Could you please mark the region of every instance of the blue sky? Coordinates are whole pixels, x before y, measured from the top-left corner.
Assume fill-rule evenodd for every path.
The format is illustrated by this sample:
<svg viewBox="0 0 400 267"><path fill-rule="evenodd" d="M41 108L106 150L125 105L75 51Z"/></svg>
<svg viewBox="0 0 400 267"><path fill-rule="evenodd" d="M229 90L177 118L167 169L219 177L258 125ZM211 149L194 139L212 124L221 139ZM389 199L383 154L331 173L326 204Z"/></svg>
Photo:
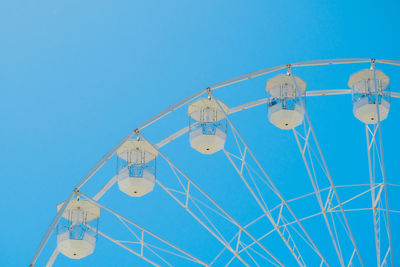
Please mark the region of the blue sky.
<svg viewBox="0 0 400 267"><path fill-rule="evenodd" d="M357 57L399 59L399 42L398 1L83 1L16 1L0 2L0 122L2 186L0 190L0 206L3 216L0 225L3 230L0 241L0 266L23 266L29 263L39 242L56 211L56 204L63 201L94 164L115 144L132 130L153 115L187 96L218 82L262 68L304 60ZM335 96L308 100L308 110L331 170L339 183L357 183L366 179L365 131L362 124L352 117L350 96ZM138 200L130 199L113 188L103 201L125 215L140 214L136 219L155 232L206 258L214 255L218 245L185 213L156 187L154 195ZM297 192L296 183L308 183L303 166L292 136L269 125L266 118L266 110L265 105L231 117L279 187L288 196L312 191ZM187 171L197 177L196 181L234 213L237 208L246 211L235 216L257 215L252 200L236 202L234 192L238 194L243 190L236 175L215 163L224 161L224 167L229 168L221 153L210 159L195 154L188 146L187 136L183 136L173 145L165 147L165 152ZM72 262L61 255L54 266L119 266L144 265L143 261L132 257L106 240L99 239L95 254L80 262ZM369 65L301 69L296 73L308 82L309 89L345 89L350 74ZM397 184L398 126L399 106L395 98L388 119L384 124L383 131L388 180ZM216 91L217 96L233 106L265 96L264 88L267 76ZM183 110L147 130L149 137L156 142L172 131L188 124ZM89 194L114 174L116 164L112 160L87 188ZM381 67L391 78L391 89L400 92L399 68ZM99 225L112 230L114 223L105 218ZM55 244L52 238L43 254L48 256ZM164 165L160 162L159 180L171 175L161 171ZM363 220L355 217L355 224ZM116 235L124 235L118 228ZM394 206L400 201L394 197Z"/></svg>

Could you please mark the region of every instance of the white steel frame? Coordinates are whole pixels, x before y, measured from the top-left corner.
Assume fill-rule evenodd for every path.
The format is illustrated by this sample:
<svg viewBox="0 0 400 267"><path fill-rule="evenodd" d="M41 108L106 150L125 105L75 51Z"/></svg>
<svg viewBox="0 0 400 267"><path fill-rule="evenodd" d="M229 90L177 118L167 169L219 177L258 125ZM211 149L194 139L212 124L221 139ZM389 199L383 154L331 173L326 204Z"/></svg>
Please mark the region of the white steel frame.
<svg viewBox="0 0 400 267"><path fill-rule="evenodd" d="M345 266L338 236L336 232L337 230L333 216L332 216L330 221L326 213L326 209L332 205L333 196L338 203L345 226L345 231L353 244L354 250L349 262L348 265L352 264L354 252L357 254L360 264L364 266L358 247L348 221L331 175L321 149L311 122L306 109L305 110L305 119L303 123L305 136L303 146L300 142L296 129L293 127L293 131L295 138L309 177L315 193L326 225L337 255L339 259L341 266ZM322 168L329 181L330 187L328 198L325 204L322 201L321 194L317 192L318 188L318 178L315 172L314 167L313 156L312 158L310 139L314 141L317 149L317 153L322 163ZM291 67L288 67L288 72L291 76L294 85L297 91L300 91L292 74ZM300 99L305 108L305 104L302 98ZM309 153L307 158L305 152Z"/></svg>
<svg viewBox="0 0 400 267"><path fill-rule="evenodd" d="M318 255L321 259L321 265L330 266L300 222L319 215L323 215L329 229L330 225L326 213L340 213L345 223L345 230L355 248L346 266L352 265L353 258L357 255L362 266L363 263L346 217L345 212L350 211L343 208L345 204L368 192L371 192L372 208L355 209L351 211L372 210L373 216L378 266L388 265L388 254L391 258L390 264L394 265L389 212L400 213L399 211L389 209L387 190L388 185L397 186L387 183L385 173L383 154L381 125L378 106L378 123L373 127L366 125L367 146L370 175L370 189L346 201L341 202L336 189L340 186L335 185L330 174L307 113L305 115L307 124L305 142L301 145L298 132L293 131L309 175L314 187L314 192L300 197L316 196L321 207L321 212L302 218L297 218L288 203L296 200L285 200L257 159L234 126L228 115L260 105L267 103L270 99L264 98L231 108L227 114L221 107L236 137L245 148L241 156L242 165L238 168L232 160L232 154L225 150L224 152L264 213L260 218L255 219L253 223L265 215L275 228L258 239L247 231L248 225L242 226L233 218L161 152L160 148L188 132L188 127L184 127L153 146L170 166L183 188L183 191L165 187L158 179L157 182L168 194L218 240L223 244L224 248L210 264L214 262L224 250L229 250L233 255L229 265L235 257L247 266L251 265L239 255L244 251L252 260L252 264L259 265L249 252L257 254L273 265L283 266L282 262L260 243L263 238L276 231L281 237L283 241L300 266L306 265L288 227L296 223L303 231L297 234L303 238ZM376 63L400 66L400 60L356 58L354 59L339 59L317 60L287 64L264 69L236 77L209 87L198 92L180 101L154 116L130 133L117 144L92 168L71 193L55 216L43 237L32 259L30 266L34 266L38 258L42 252L68 204L73 197L81 195L96 205L112 213L128 228L127 223L141 230L142 235L148 234L170 247L191 261L204 265L208 264L131 221L101 204L99 200L113 185L117 181L116 176L112 178L91 198L83 194L80 190L93 176L115 153L122 144L136 135L146 140L140 131L202 95L206 93L214 97L211 91L233 84L281 70L300 67L345 64L372 63L376 87L375 68ZM260 195L253 190L244 174L243 169L248 167L245 159L246 155L250 155L262 173L272 191L283 201L277 206L269 208ZM200 218L188 204L192 203L204 215L198 204L205 206L236 226L238 230L235 236L228 242L205 215L206 220ZM314 186L317 178L313 176L311 171L312 162L305 155L309 145L308 138L312 137L317 145L317 150L330 183L330 188L320 189ZM99 231L100 235L156 266L158 264L143 256L143 248L151 249L151 244L145 244L142 238L138 238L142 252L137 252L124 245L122 241L118 241ZM332 89L328 90L306 91L306 97L317 96L351 94L351 89ZM191 196L190 191L195 189L212 204L207 205ZM388 235L389 244L382 255L381 251L382 246L380 236L382 232ZM337 247L338 239L331 235L341 266L345 265L342 255ZM330 197L323 206L319 193L324 190L329 190ZM56 248L45 266L52 266L58 254ZM381 174L381 180L377 181L375 158L379 158L379 166ZM292 217L293 221L288 221L282 214L283 207L287 208ZM254 241L250 244L244 244L239 237L244 234ZM380 222L380 215L385 217L387 228L382 230ZM281 209L276 221L270 213L276 209ZM262 255L251 247L255 245L262 249L267 255ZM175 194L183 194L187 197L184 203L177 198ZM400 92L391 92L391 98L400 98ZM334 196L337 202L336 206L331 205ZM235 249L230 245L236 240ZM382 191L385 196L382 202ZM164 264L170 264L162 259ZM182 178L186 183L182 184Z"/></svg>
<svg viewBox="0 0 400 267"><path fill-rule="evenodd" d="M191 191L196 190L208 200L214 206L214 210L218 210L224 217L238 228L237 231L239 233L245 233L249 237L279 265L284 266L282 262L281 262L266 248L251 234L241 225L227 212L219 205L209 196L180 169L169 159L154 145L141 134L142 133L137 132L138 136L140 136L145 140L151 144L158 151L160 156L166 161L175 172L177 178L181 183L185 191L186 197L186 202L184 203L177 198L168 188L161 184L161 182L157 179L157 184L159 185L191 215L216 238L224 245L224 249L227 249L246 266L248 265L243 259L240 255L237 249L233 249L229 244L219 232L216 226L210 223L214 231L204 222L197 216L194 213L189 206L189 199L193 200L190 196L191 193L190 188L192 188ZM186 181L186 185L182 183L178 176L176 172L180 173ZM206 217L207 216L203 213L202 214Z"/></svg>
<svg viewBox="0 0 400 267"><path fill-rule="evenodd" d="M250 178L253 182L254 187L256 188L256 192L253 190L245 176L244 167L248 168L248 163L246 163L246 151L250 157L252 157L256 164L260 169L268 184L273 193L282 201L282 207L286 207L304 233L314 249L324 263L329 266L326 260L313 241L286 201L283 196L268 175L262 166L235 127L230 119L221 106L218 100L215 96L212 96L220 109L224 114L235 136L235 140L240 151L239 141L244 146L244 150L241 154L240 161L241 159L241 167L237 166L232 159L232 154L228 152L224 149L224 153L252 195L270 222L276 230L290 252L301 267L306 265L294 240L288 227L278 224L284 221L281 208L277 221L275 221L272 215L269 211L268 205L265 202L256 184L252 178ZM212 95L211 90L208 94Z"/></svg>
<svg viewBox="0 0 400 267"><path fill-rule="evenodd" d="M389 212L388 194L384 160L382 138L381 121L379 109L379 102L376 98L376 105L378 122L374 125L365 124L368 157L369 173L370 178L371 194L375 240L376 244L377 266L384 266L387 261L387 257L390 251L391 266L394 266L392 240L390 219ZM375 70L375 60L373 60L371 66L374 81L373 85L375 94L378 94L377 89L377 83ZM381 240L381 235L386 233L388 241L386 252L381 254L382 245ZM381 217L386 218L386 229L382 230ZM384 193L384 201L382 201L382 189ZM378 188L376 188L377 184L382 185Z"/></svg>

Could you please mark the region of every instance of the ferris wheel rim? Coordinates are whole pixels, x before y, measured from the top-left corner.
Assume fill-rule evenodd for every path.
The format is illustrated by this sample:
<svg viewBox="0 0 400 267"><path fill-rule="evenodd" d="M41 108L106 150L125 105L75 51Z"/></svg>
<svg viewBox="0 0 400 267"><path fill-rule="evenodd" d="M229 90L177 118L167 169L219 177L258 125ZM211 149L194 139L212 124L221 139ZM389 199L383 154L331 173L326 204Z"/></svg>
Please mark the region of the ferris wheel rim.
<svg viewBox="0 0 400 267"><path fill-rule="evenodd" d="M290 68L330 65L358 64L365 63L378 63L382 64L400 66L400 60L365 58L341 58L339 59L327 59L307 61L298 62L275 66L241 75L213 85L197 92L181 100L153 116L136 128L119 142L93 166L87 174L78 184L64 202L63 206L59 209L57 213L42 239L37 249L31 262L30 267L34 265L55 228L56 225L60 220L65 209L72 198L79 193L80 188L86 184L91 178L115 153L118 148L128 140L150 125L204 94L211 91L250 79ZM350 94L350 89L330 89L326 90L310 91L306 92L306 96L314 96L333 95ZM253 101L255 103L246 103L230 109L226 114L230 114L242 111L250 107L267 103L268 98L264 98L259 100ZM396 92L392 92L392 96L396 98L400 98L400 93ZM185 133L184 128L179 131L180 136ZM159 143L164 145L167 143Z"/></svg>

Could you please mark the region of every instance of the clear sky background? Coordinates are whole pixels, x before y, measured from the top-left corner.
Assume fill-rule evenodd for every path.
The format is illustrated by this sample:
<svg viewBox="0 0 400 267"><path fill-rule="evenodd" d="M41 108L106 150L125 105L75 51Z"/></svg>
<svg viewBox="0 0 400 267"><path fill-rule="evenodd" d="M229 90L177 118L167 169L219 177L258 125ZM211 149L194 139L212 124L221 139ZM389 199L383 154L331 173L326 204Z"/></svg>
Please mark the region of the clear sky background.
<svg viewBox="0 0 400 267"><path fill-rule="evenodd" d="M185 97L209 86L235 76L271 66L313 59L361 57L372 58L399 59L399 1L153 1L40 1L14 1L0 2L0 123L1 170L0 205L1 215L0 266L27 266L56 211L56 204L64 200L94 164L116 143L148 118ZM337 184L368 183L364 126L352 116L350 95L313 99L307 102L310 115ZM104 203L139 222L149 229L204 259L211 259L221 247L208 235L160 189L139 200L126 197L114 187L104 199ZM262 106L231 117L286 197L312 192L291 132L281 132L267 123L266 107ZM234 214L245 222L260 215L253 200L238 198L245 189L221 153L210 158L202 157L190 150L186 135L164 150L208 192ZM61 255L54 266L145 266L144 262L100 237L94 254L81 261L72 261ZM368 66L359 66L303 69L296 73L308 82L309 90L328 89L345 89L350 74ZM400 102L394 98L388 120L383 125L385 157L389 182L398 183L398 124L400 116ZM267 78L259 78L245 84L222 89L215 93L231 107L266 96L264 89ZM187 125L184 108L175 115L147 131L150 140L157 142L170 133ZM87 188L90 195L115 173L115 161L111 161ZM105 218L100 220L100 228L123 238L128 233L121 231L122 225ZM391 78L391 90L400 92L400 68L381 67ZM371 245L362 245L367 265L374 266ZM42 266L54 247L55 241L53 236L37 266ZM173 177L160 161L158 175L161 182ZM372 218L368 215L350 219L357 229L368 229L360 224ZM393 233L398 256L400 251L400 231L395 229ZM365 244L374 238L359 232L356 236ZM327 257L335 259L332 248L326 245ZM399 208L399 198L393 193L392 203ZM285 258L287 253L279 250L276 254ZM399 220L394 219L393 228L397 228Z"/></svg>

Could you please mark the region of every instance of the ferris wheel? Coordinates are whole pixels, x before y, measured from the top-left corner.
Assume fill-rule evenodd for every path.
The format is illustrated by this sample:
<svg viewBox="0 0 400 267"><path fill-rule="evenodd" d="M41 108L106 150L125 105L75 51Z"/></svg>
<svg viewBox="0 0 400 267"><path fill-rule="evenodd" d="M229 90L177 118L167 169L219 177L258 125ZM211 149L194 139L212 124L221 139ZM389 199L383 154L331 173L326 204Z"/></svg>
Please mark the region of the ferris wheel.
<svg viewBox="0 0 400 267"><path fill-rule="evenodd" d="M79 260L98 256L96 249L106 243L124 250L142 265L171 266L203 265L212 266L395 266L400 260L396 255L400 239L396 235L400 218L399 187L393 175L388 179L383 146L383 124L390 116L390 109L397 104L395 98L400 98L400 93L389 90L391 84L390 75L395 81L400 60L356 59L318 60L281 65L243 75L209 87L181 100L137 127L110 150L89 172L74 189L66 200L55 206L56 214L33 257L30 266L53 266L59 256L68 259L71 267ZM338 68L348 80L346 89L314 89L312 82L321 80L314 76L308 80L302 76L313 75L313 68ZM340 97L352 104L353 118L343 117L340 112L347 112L347 105L337 106L334 110L323 104L310 109L313 104L333 97ZM324 125L333 129L318 129L314 119L327 108ZM341 135L364 145L362 149L350 147L349 142L338 140ZM335 121L349 121L356 128L349 130L336 126ZM227 89L243 84L248 89L241 95ZM328 146L333 149L342 149L341 153L330 157L324 148ZM334 139L318 134L335 131L340 135ZM330 165L333 157L343 158L343 165ZM395 147L394 140L385 140L385 146ZM264 118L268 128L260 126L259 118ZM353 153L359 153L353 163L346 159L352 157ZM161 208L148 210L150 205ZM157 223L145 217L157 218Z"/></svg>

